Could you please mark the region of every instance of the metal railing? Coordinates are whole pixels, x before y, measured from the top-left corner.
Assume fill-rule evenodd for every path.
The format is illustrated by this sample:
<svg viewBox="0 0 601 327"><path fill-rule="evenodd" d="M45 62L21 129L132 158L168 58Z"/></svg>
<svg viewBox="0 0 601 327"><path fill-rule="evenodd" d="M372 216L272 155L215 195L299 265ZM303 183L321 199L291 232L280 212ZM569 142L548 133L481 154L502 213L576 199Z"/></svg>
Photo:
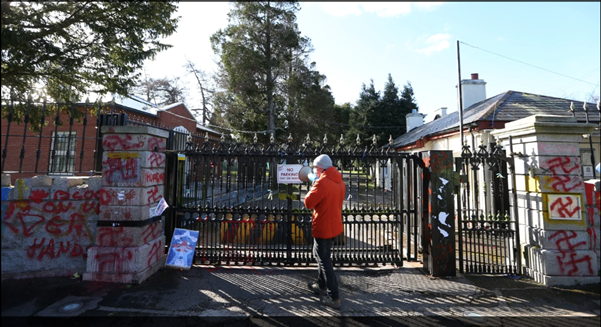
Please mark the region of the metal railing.
<svg viewBox="0 0 601 327"><path fill-rule="evenodd" d="M481 145L477 153L471 153L469 145L464 145L461 157L456 159L456 168L459 173L459 192L456 199L458 211L457 218L457 246L459 254L459 267L461 273L494 274L520 274L520 268L518 222L516 217L510 219L510 212L514 217L516 212L511 212L509 202L508 176L513 174L513 159L506 157L505 152L499 144L492 143L488 146Z"/></svg>
<svg viewBox="0 0 601 327"><path fill-rule="evenodd" d="M305 208L303 200L310 188L310 184L278 184L276 176L278 164L309 164L320 154L328 154L341 173L346 187L342 215L344 233L335 239L332 257L335 264L360 264L393 263L402 265L403 256L411 260L417 260L418 233L414 232L419 224L418 199L417 176L421 176L418 165L412 164L422 159L415 155L380 149L345 146L342 139L339 146L329 146L326 139L320 147L314 147L309 137L298 147L289 137L289 143L278 146L273 142L266 145L253 144L247 145L223 140L218 144L212 146L206 139L202 144L189 141L185 161L181 161L177 168L169 168L179 172L174 189L176 193L175 207L177 227L198 230L200 235L195 256L198 263L269 264L308 264L312 262L311 210Z"/></svg>
<svg viewBox="0 0 601 327"><path fill-rule="evenodd" d="M94 172L94 163L98 158L98 150L99 126L108 123L107 116L114 111L114 106L98 103L54 103L43 101L38 103L30 98L24 101L12 100L2 100L2 132L1 136L2 152L1 172L15 174L19 177L30 177L37 174L62 175L87 174ZM89 119L95 119L95 124L89 124Z"/></svg>

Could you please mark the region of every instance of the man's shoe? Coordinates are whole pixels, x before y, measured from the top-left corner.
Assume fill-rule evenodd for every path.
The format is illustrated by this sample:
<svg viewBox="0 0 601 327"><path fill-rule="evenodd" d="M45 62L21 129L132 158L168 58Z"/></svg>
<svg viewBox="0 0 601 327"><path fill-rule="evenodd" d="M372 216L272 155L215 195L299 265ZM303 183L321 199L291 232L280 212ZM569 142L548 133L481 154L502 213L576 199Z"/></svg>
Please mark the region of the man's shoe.
<svg viewBox="0 0 601 327"><path fill-rule="evenodd" d="M320 295L325 295L327 294L327 290L326 289L322 289L320 288L318 283L309 283L308 286L309 290L310 290L314 293Z"/></svg>
<svg viewBox="0 0 601 327"><path fill-rule="evenodd" d="M338 300L333 300L331 297L326 295L321 297L321 302L327 306L331 307L335 309L340 309L341 305L340 302L340 298L336 299Z"/></svg>

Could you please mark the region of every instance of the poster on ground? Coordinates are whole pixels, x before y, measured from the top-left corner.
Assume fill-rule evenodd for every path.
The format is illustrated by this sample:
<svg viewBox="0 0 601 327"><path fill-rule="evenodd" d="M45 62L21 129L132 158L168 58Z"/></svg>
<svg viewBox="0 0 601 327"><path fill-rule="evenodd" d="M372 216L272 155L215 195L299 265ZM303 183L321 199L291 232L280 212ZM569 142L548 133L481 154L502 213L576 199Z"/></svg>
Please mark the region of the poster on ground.
<svg viewBox="0 0 601 327"><path fill-rule="evenodd" d="M190 270L192 264L196 245L198 238L199 232L185 229L175 228L169 249L165 265L166 267Z"/></svg>

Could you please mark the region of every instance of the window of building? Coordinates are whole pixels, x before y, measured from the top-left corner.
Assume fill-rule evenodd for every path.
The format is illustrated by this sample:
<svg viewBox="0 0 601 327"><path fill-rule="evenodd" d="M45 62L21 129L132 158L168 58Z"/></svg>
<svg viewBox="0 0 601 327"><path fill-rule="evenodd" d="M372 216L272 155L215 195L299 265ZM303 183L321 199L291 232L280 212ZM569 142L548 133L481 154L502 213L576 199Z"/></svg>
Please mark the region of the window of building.
<svg viewBox="0 0 601 327"><path fill-rule="evenodd" d="M72 175L74 171L77 136L76 131L68 132L53 132L50 147L50 157L48 170L50 174L68 175Z"/></svg>

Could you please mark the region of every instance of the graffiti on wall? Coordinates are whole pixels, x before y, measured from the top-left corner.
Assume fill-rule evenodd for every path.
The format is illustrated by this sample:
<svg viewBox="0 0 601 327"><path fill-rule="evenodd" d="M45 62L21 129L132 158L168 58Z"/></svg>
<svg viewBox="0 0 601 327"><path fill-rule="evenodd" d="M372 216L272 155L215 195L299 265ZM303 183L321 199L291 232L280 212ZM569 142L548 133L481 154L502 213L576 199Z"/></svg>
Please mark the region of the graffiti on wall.
<svg viewBox="0 0 601 327"><path fill-rule="evenodd" d="M166 139L147 135L125 134L127 135L114 134L116 135L105 135L103 141L103 146L104 150L109 152L118 151L129 151L133 150L138 151L164 151L166 148Z"/></svg>
<svg viewBox="0 0 601 327"><path fill-rule="evenodd" d="M43 189L32 190L26 199L23 195L23 189L18 189L18 200L7 201L2 220L7 232L2 235L4 239L23 239L27 247L26 256L30 259L42 260L46 258L56 259L66 255L73 257L86 257L87 250L94 241L94 234L91 229L90 217L99 214L100 210L99 201L100 191L86 190L78 190L70 192L59 190L51 194ZM18 187L24 187L23 184L18 183Z"/></svg>
<svg viewBox="0 0 601 327"><path fill-rule="evenodd" d="M585 274L592 275L593 271L591 263L591 257L585 253L579 253L575 250L584 248L587 242L583 241L577 242L577 233L574 231L569 231L561 230L551 234L548 238L549 241L555 241L555 244L560 253L556 257L561 273L568 276L577 275L583 275ZM584 263L584 270L578 265Z"/></svg>
<svg viewBox="0 0 601 327"><path fill-rule="evenodd" d="M582 219L581 214L581 200L580 195L551 194L547 194L547 202L549 215L549 219L554 220L572 220L579 221Z"/></svg>
<svg viewBox="0 0 601 327"><path fill-rule="evenodd" d="M551 174L548 176L542 176L542 183L541 188L543 191L562 192L575 192L583 190L583 178L578 174L580 171L580 158L576 157L570 157L562 156L545 159L541 159L540 165L544 172Z"/></svg>

